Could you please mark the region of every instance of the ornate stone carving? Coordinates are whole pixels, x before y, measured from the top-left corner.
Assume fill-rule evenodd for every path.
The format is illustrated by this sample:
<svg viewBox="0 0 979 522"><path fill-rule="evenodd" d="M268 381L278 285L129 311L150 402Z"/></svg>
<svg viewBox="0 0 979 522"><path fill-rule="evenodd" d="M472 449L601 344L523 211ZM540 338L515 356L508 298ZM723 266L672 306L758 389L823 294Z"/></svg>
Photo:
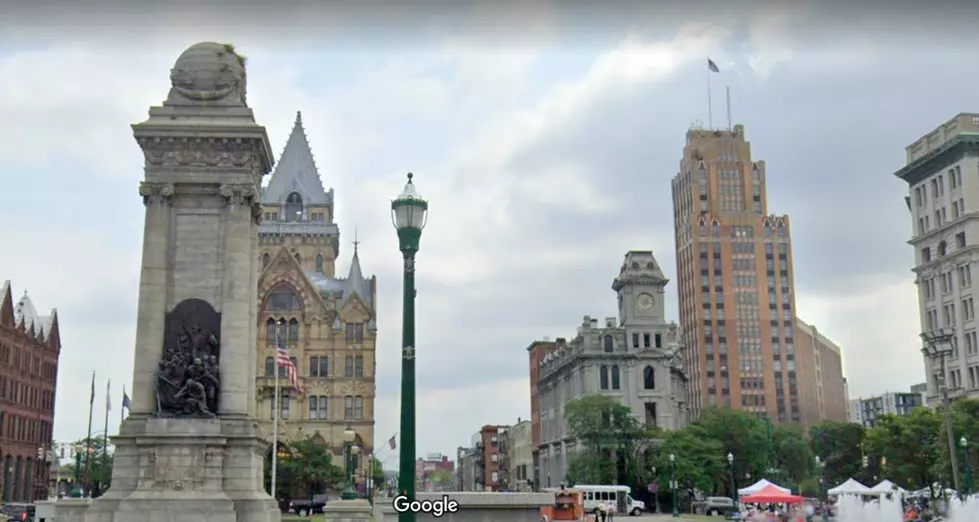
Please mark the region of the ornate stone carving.
<svg viewBox="0 0 979 522"><path fill-rule="evenodd" d="M163 183L141 182L139 188L139 194L143 197L144 205L167 203L174 192L174 185L170 183Z"/></svg>
<svg viewBox="0 0 979 522"><path fill-rule="evenodd" d="M258 167L259 156L257 143L251 140L246 140L223 138L174 138L144 137L136 139L144 152L145 166L162 167L179 167L184 166L207 167L238 168Z"/></svg>
<svg viewBox="0 0 979 522"><path fill-rule="evenodd" d="M182 417L191 416L213 417L217 411L220 388L219 370L220 343L219 339L221 316L205 301L198 299L188 299L178 304L167 316L165 322L164 352L157 375L157 415Z"/></svg>
<svg viewBox="0 0 979 522"><path fill-rule="evenodd" d="M260 193L256 185L250 184L226 184L220 186L219 192L229 206L246 206L250 207L252 220L257 224L260 223L262 212L260 197Z"/></svg>
<svg viewBox="0 0 979 522"><path fill-rule="evenodd" d="M210 102L223 101L228 104L246 106L246 75L243 58L238 55L232 46L207 42L197 44L187 49L177 60L170 74L171 90L167 101L171 103L190 102Z"/></svg>

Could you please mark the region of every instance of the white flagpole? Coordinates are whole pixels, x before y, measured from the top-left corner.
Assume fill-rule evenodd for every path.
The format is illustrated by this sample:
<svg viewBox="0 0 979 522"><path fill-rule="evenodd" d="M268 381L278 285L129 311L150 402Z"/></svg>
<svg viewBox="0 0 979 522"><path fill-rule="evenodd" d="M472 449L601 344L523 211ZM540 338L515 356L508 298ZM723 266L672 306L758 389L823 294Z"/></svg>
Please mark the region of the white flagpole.
<svg viewBox="0 0 979 522"><path fill-rule="evenodd" d="M728 132L732 130L731 104L730 91L730 87L726 85L726 103L728 128Z"/></svg>
<svg viewBox="0 0 979 522"><path fill-rule="evenodd" d="M278 430L278 424L280 404L279 389L279 356L278 352L279 340L279 333L277 328L276 343L276 351L274 369L274 393L273 416L273 442L272 453L271 476L271 495L276 501L278 507L278 500L276 496L277 462Z"/></svg>
<svg viewBox="0 0 979 522"><path fill-rule="evenodd" d="M709 117L708 130L713 130L712 119L712 100L711 79L711 75L713 72L708 65L707 75L708 79L708 107ZM707 63L710 64L709 58Z"/></svg>

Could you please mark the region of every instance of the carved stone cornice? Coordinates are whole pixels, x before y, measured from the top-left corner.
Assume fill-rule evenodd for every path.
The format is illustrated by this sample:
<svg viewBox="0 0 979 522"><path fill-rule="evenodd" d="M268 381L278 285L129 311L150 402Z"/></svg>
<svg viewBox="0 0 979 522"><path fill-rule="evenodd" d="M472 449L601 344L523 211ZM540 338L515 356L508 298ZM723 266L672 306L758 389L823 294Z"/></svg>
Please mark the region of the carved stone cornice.
<svg viewBox="0 0 979 522"><path fill-rule="evenodd" d="M146 166L161 167L204 167L239 168L258 167L261 143L254 140L248 140L228 138L180 138L138 137L137 140L143 151Z"/></svg>
<svg viewBox="0 0 979 522"><path fill-rule="evenodd" d="M224 184L220 186L219 191L220 195L224 197L228 206L246 206L250 208L253 221L257 224L260 222L262 213L260 198L260 193L257 186L253 184L246 183L244 184Z"/></svg>
<svg viewBox="0 0 979 522"><path fill-rule="evenodd" d="M174 186L172 183L152 182L140 182L139 193L143 198L144 205L148 206L152 204L168 204L170 198L174 193Z"/></svg>

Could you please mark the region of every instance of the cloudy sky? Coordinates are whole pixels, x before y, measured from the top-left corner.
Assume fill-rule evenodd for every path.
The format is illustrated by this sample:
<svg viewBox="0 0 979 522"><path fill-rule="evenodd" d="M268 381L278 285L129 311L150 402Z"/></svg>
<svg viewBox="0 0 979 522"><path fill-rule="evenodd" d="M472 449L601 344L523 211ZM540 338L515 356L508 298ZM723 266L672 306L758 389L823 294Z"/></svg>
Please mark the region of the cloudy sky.
<svg viewBox="0 0 979 522"><path fill-rule="evenodd" d="M437 9L434 2L410 13L372 4L358 12L294 6L267 13L244 8L166 13L148 27L148 13L121 13L94 7L85 15L37 7L36 13L0 12L0 84L0 245L0 279L11 279L16 298L26 289L41 312L58 307L63 342L55 434L58 441L84 437L87 390L93 369L102 388L111 377L115 403L131 376L143 209L137 190L143 160L129 128L167 96L169 68L183 49L198 41L232 42L249 60L249 103L279 152L300 109L325 185L336 189L338 221L348 240L358 226L364 271L377 274L380 286L377 445L398 430L400 258L387 207L410 170L432 209L418 258L419 453L452 452L483 424L512 422L530 416L526 346L537 338L571 336L583 315L614 316L616 299L609 286L627 249L653 249L669 277L675 277L670 191L688 127L707 120L707 56L723 70L713 77L715 126L724 125L724 86L731 86L734 122L744 124L756 159L767 160L770 212L792 216L798 313L843 347L852 396L900 390L924 379L916 338L918 324L904 184L891 174L903 165L905 146L959 112L976 110L977 62L974 33L956 22L882 14L856 8L834 12L759 5L737 11L623 3L504 3ZM668 318L677 319L675 292L669 292ZM337 272L345 273L350 258L343 254ZM98 399L95 416L99 425L104 411ZM109 431L119 423L116 405Z"/></svg>

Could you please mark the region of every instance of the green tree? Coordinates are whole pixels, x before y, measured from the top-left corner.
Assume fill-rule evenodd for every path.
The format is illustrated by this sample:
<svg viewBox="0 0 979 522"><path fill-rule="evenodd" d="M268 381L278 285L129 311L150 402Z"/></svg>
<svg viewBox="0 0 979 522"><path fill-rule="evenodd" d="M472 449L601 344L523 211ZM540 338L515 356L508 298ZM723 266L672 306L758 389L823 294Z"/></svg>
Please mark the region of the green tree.
<svg viewBox="0 0 979 522"><path fill-rule="evenodd" d="M809 428L810 449L815 456L819 456L822 464L821 475L823 482L824 490L841 484L851 477L859 477L862 472L862 456L861 449L865 436L865 431L862 425L855 423L845 423L830 421Z"/></svg>
<svg viewBox="0 0 979 522"><path fill-rule="evenodd" d="M700 491L715 492L719 480L727 480L727 464L723 444L719 441L709 436L704 426L694 423L681 430L665 432L655 454L652 465L655 469L655 482L661 485L662 491L668 491L671 477L675 477L680 488L685 488L688 483ZM674 460L670 461L670 455L674 455Z"/></svg>
<svg viewBox="0 0 979 522"><path fill-rule="evenodd" d="M941 412L925 408L917 408L906 416L885 415L878 417L873 428L867 430L863 449L869 465L863 476L869 484L885 476L900 486L910 489L916 489L928 487L941 478L941 448L943 419Z"/></svg>
<svg viewBox="0 0 979 522"><path fill-rule="evenodd" d="M767 476L775 482L779 477L771 477L767 470L776 464L777 455L773 446L774 428L770 429L766 422L752 413L728 408L708 408L702 412L699 418L689 426L700 426L705 437L720 443L721 449L719 456L724 460L725 470L714 478L720 489L730 494L730 478L727 469L726 455L731 454L733 458L733 471L737 484L745 484L748 475L758 478Z"/></svg>
<svg viewBox="0 0 979 522"><path fill-rule="evenodd" d="M784 484L801 491L808 488L807 493L815 493L818 488L809 483L809 479L813 477L815 460L809 444L801 427L791 424L775 426L772 432L772 446L776 469L780 469ZM807 484L807 488L802 487Z"/></svg>
<svg viewBox="0 0 979 522"><path fill-rule="evenodd" d="M432 485L434 490L439 491L445 490L452 487L453 478L451 472L445 469L440 468L436 468L429 473L428 480Z"/></svg>
<svg viewBox="0 0 979 522"><path fill-rule="evenodd" d="M113 459L113 447L109 446L107 455L105 454L106 440L104 436L96 436L91 439L88 468L86 465L86 458L85 449L87 446L87 439L82 439L72 444L73 447L82 448L80 475L81 484L86 484L89 476L93 486L97 484L101 485L101 490L105 491L111 483L111 479ZM73 458L71 464L73 473L74 462ZM86 476L86 468L89 472Z"/></svg>
<svg viewBox="0 0 979 522"><path fill-rule="evenodd" d="M308 497L343 483L344 477L343 468L333 464L333 456L328 446L311 437L288 443L289 458L279 461L279 468L291 477L292 493L303 493Z"/></svg>
<svg viewBox="0 0 979 522"><path fill-rule="evenodd" d="M565 417L570 435L579 441L579 450L569 458L565 480L570 483L617 484L628 480L629 470L635 469L636 449L637 443L647 438L649 434L632 415L629 409L610 397L597 394L590 394L568 401L565 407Z"/></svg>
<svg viewBox="0 0 979 522"><path fill-rule="evenodd" d="M372 470L371 477L374 484L374 488L380 488L384 486L386 478L384 473L383 464L381 460L372 457Z"/></svg>

